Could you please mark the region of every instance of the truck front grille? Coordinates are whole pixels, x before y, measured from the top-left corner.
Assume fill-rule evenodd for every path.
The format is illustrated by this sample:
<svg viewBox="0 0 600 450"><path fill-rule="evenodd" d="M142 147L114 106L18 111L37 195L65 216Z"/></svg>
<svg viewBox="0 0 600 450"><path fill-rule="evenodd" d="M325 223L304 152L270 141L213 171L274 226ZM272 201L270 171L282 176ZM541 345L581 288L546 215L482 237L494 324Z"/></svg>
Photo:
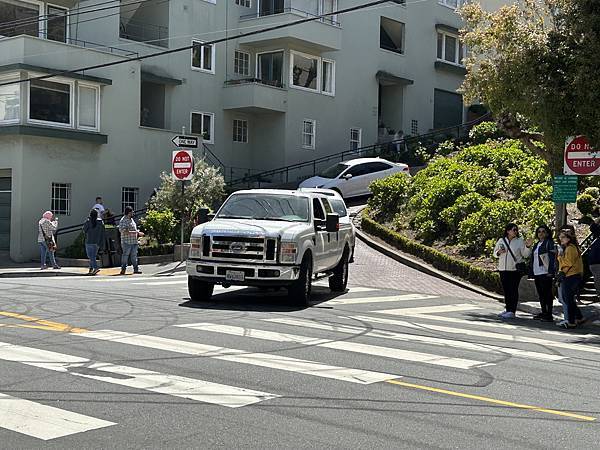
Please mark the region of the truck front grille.
<svg viewBox="0 0 600 450"><path fill-rule="evenodd" d="M277 240L272 238L258 237L234 236L211 236L209 242L203 241L203 259L209 259L247 262L251 261L260 262L276 261L276 254Z"/></svg>

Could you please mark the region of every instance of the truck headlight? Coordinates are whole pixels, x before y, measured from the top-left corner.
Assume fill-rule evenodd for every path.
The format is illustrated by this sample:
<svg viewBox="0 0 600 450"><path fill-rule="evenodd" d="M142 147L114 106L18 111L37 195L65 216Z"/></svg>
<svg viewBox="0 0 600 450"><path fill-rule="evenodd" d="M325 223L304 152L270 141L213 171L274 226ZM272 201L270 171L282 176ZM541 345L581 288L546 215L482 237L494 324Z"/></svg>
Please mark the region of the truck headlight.
<svg viewBox="0 0 600 450"><path fill-rule="evenodd" d="M296 261L297 251L297 244L293 242L281 242L281 263L293 263Z"/></svg>
<svg viewBox="0 0 600 450"><path fill-rule="evenodd" d="M190 244L191 244L190 248L189 257L192 258L198 258L201 256L202 246L202 238L200 237L192 237L190 240Z"/></svg>

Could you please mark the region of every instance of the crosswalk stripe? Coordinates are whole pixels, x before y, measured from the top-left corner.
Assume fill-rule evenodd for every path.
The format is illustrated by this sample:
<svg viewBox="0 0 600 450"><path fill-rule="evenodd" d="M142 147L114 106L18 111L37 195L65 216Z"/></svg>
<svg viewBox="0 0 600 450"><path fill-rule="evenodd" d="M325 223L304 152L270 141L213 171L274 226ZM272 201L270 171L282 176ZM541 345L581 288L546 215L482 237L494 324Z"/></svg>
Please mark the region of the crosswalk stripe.
<svg viewBox="0 0 600 450"><path fill-rule="evenodd" d="M116 424L112 422L45 405L31 401L10 396L6 394L0 393L0 427L43 440L50 440L74 434L111 426Z"/></svg>
<svg viewBox="0 0 600 450"><path fill-rule="evenodd" d="M453 304L451 305L443 305L408 308L403 308L383 310L371 311L372 313L393 315L410 316L417 314L427 314L451 312L461 312L473 310L479 310L483 308L469 304Z"/></svg>
<svg viewBox="0 0 600 450"><path fill-rule="evenodd" d="M510 341L512 342L531 343L545 346L592 353L600 353L600 348L583 344L554 341L545 339L529 337L520 335L518 336L507 334L475 330L450 327L421 323L414 323L398 320L364 316L352 316L351 318L357 320L374 323L381 323L421 329L429 329L435 331L479 337ZM435 316L411 316L411 319L417 318L422 319L435 319ZM471 325L478 323L467 321Z"/></svg>
<svg viewBox="0 0 600 450"><path fill-rule="evenodd" d="M143 335L107 330L83 333L77 335L101 340L128 344L141 347L212 358L232 362L265 367L303 374L361 384L370 384L400 377L397 375L389 374L359 369L348 368L323 364L315 362L272 354L248 352L246 351L160 337Z"/></svg>
<svg viewBox="0 0 600 450"><path fill-rule="evenodd" d="M460 358L453 358L432 354L379 346L345 341L333 341L329 339L322 339L283 333L225 325L206 323L197 323L193 324L176 325L176 327L189 328L202 331L221 333L230 335L260 339L278 342L290 342L358 353L372 355L401 360L462 369L469 369L489 364L485 362Z"/></svg>
<svg viewBox="0 0 600 450"><path fill-rule="evenodd" d="M328 301L327 304L345 304L343 305L356 304L371 303L404 301L429 299L438 298L438 296L421 294L405 294L401 295L397 295L377 297L348 298L338 298Z"/></svg>
<svg viewBox="0 0 600 450"><path fill-rule="evenodd" d="M491 345L467 342L441 338L392 332L381 330L368 330L367 328L350 326L319 323L307 320L278 318L262 320L275 323L329 331L350 334L359 334L363 336L378 338L413 342L417 342L474 351L489 352L498 352L526 358L550 361L556 361L566 359L564 356L549 354ZM407 328L419 329L428 328L418 326L408 322L389 320ZM359 316L355 316L355 320L360 320Z"/></svg>
<svg viewBox="0 0 600 450"><path fill-rule="evenodd" d="M86 378L177 397L234 408L244 406L277 397L273 394L225 385L131 367L96 361L70 355L0 342L0 359L10 361L22 363L27 365Z"/></svg>
<svg viewBox="0 0 600 450"><path fill-rule="evenodd" d="M130 284L137 285L153 286L168 285L172 285L181 284L185 285L187 284L187 280L176 280L172 281L162 281L140 282L134 282Z"/></svg>
<svg viewBox="0 0 600 450"><path fill-rule="evenodd" d="M347 287L348 293L362 293L371 292L382 291L380 290L382 289L359 286L353 287L349 286ZM329 289L329 285L326 283L318 282L313 284L313 287L316 287Z"/></svg>

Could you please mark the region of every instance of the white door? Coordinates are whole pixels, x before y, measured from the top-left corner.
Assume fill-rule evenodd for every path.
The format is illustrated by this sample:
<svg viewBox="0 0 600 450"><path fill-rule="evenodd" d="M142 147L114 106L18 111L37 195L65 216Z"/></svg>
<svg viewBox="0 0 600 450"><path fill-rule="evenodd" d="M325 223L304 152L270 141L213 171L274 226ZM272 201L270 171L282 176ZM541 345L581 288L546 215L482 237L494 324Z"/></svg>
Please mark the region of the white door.
<svg viewBox="0 0 600 450"><path fill-rule="evenodd" d="M366 174L364 176L365 182L362 186L362 190L360 194L356 195L366 195L371 193L369 187L370 183L378 179L385 178L393 173L393 166L387 163L383 162L373 162L368 164L368 166L365 170Z"/></svg>
<svg viewBox="0 0 600 450"><path fill-rule="evenodd" d="M337 264L339 256L341 255L341 250L339 247L340 242L339 240L340 236L340 232L328 232L325 241L326 255L326 263L328 268L332 268ZM334 213L334 211L327 199L323 198L321 200L326 214Z"/></svg>
<svg viewBox="0 0 600 450"><path fill-rule="evenodd" d="M315 230L315 248L313 258L313 273L321 272L327 269L327 253L328 249L327 238L327 233L324 228L323 230ZM313 198L313 216L315 220L322 220L324 224L326 216L320 200L316 198Z"/></svg>
<svg viewBox="0 0 600 450"><path fill-rule="evenodd" d="M345 198L361 195L364 191L366 186L368 186L368 181L365 176L367 173L369 163L365 163L361 164L358 164L349 168L341 177L340 182L340 186L342 193ZM347 179L343 178L348 174L353 176Z"/></svg>

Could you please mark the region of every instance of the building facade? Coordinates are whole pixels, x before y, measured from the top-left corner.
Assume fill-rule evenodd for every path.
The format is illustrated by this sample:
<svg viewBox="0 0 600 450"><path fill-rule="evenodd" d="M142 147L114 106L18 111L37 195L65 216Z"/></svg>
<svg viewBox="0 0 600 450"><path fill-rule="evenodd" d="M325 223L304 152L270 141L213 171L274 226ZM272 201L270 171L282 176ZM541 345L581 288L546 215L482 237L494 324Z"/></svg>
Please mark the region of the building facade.
<svg viewBox="0 0 600 450"><path fill-rule="evenodd" d="M437 0L404 4L390 3L249 36L243 34L366 3L365 0L223 0L73 1L0 0L0 62L0 252L16 261L29 260L37 254L37 222L43 211L51 209L58 215L61 227L82 223L97 195L104 197L106 206L118 215L127 204L140 209L158 185L160 172L170 170L171 138L182 131L203 137L204 147L198 152L223 170L226 179L309 160L351 148L369 145L401 131L408 136L462 123L466 113L458 90L465 72L462 62L465 51L457 36L461 23L455 11L459 0ZM114 62L119 64L24 82L28 78ZM187 46L192 49L140 60L130 58ZM204 43L227 37L232 39L211 46Z"/></svg>

